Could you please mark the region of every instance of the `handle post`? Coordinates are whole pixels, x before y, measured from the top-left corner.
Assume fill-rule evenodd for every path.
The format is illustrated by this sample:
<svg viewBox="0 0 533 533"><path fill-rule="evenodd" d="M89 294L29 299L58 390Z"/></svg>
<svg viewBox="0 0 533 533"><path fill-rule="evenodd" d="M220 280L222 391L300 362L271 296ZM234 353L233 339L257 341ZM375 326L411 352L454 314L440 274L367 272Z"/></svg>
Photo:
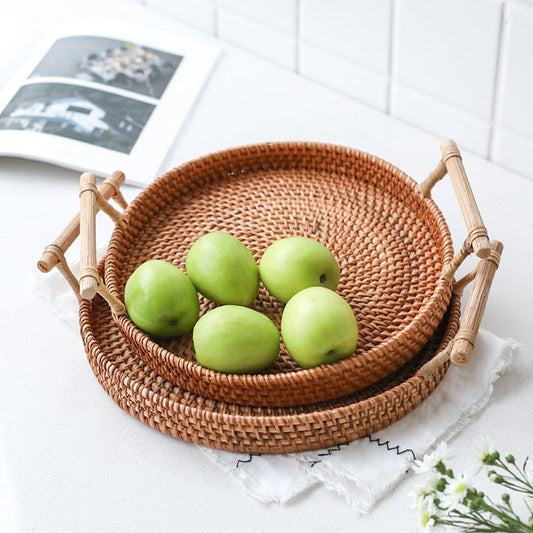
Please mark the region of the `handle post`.
<svg viewBox="0 0 533 533"><path fill-rule="evenodd" d="M491 241L491 253L488 258L481 260L473 271L457 282L453 292L457 295L461 294L465 285L473 279L474 283L458 331L452 340L438 353L418 370L417 374L424 380L429 380L442 365L449 361L457 365L465 365L469 360L473 349L487 301L489 292L496 269L497 270L503 249L503 244L498 241Z"/></svg>
<svg viewBox="0 0 533 533"><path fill-rule="evenodd" d="M447 171L446 167L442 161L443 160L439 160L438 164L432 172L428 176L424 181L419 184L419 188L421 193L424 198L429 198L431 195L431 191L435 184L439 181L446 175Z"/></svg>
<svg viewBox="0 0 533 533"><path fill-rule="evenodd" d="M97 270L96 235L96 213L97 197L96 178L91 172L84 172L80 178L80 259L79 288L80 296L85 299L91 299L95 296L100 282L100 277Z"/></svg>
<svg viewBox="0 0 533 533"><path fill-rule="evenodd" d="M480 262L477 266L471 293L466 305L463 318L461 322L459 330L453 341L450 357L452 362L459 365L467 364L475 344L475 339L477 335L488 298L489 291L503 251L503 244L498 241L491 241L491 252L488 258Z"/></svg>
<svg viewBox="0 0 533 533"><path fill-rule="evenodd" d="M455 142L451 140L446 140L441 143L442 161L451 179L468 231L468 240L471 244L476 255L481 258L485 258L489 257L491 250L489 238L467 177L463 164L461 155Z"/></svg>

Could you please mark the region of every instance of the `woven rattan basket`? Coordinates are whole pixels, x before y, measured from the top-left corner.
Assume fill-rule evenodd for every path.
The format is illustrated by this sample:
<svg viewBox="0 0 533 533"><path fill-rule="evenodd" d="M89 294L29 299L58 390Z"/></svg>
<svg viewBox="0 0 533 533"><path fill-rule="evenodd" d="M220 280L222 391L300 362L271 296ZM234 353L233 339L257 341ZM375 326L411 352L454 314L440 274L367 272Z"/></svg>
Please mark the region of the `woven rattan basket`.
<svg viewBox="0 0 533 533"><path fill-rule="evenodd" d="M43 255L38 267L46 272L57 263L76 291L79 284L64 261L64 251L80 233L81 239L80 298L91 299L98 291L107 301L121 347L166 383L196 398L250 408L301 408L353 395L389 378L411 361L434 337L450 305L454 290L459 295L466 283L476 278L461 326L434 365L451 358L455 362L466 362L472 349L501 249L500 242L491 246L462 165L460 154L452 140L442 143L442 158L426 180L419 184L392 165L368 153L336 145L299 142L270 143L233 148L199 158L167 172L139 194L128 207L118 191L123 175L116 172L97 189L93 175L82 174L80 213ZM358 320L360 331L359 347L350 359L304 371L289 357L283 346L277 361L263 373L254 375L221 374L197 365L190 335L164 342L147 336L131 322L122 304L125 281L137 266L150 257L168 260L184 269L186 254L191 244L207 231L227 231L244 241L258 261L266 248L277 239L292 235L306 235L324 243L338 258L342 274L338 291L350 304ZM433 185L449 173L467 226L467 240L456 255L444 216L430 196ZM94 220L98 208L106 211L116 222L101 272L97 271ZM268 315L279 325L283 307L262 287L253 307ZM473 272L458 282L453 282L457 268L472 251L482 258ZM93 359L94 326L82 328L83 341ZM106 202L113 195L125 209L122 215ZM81 309L86 321L92 307L82 300ZM201 298L202 314L214 305Z"/></svg>
<svg viewBox="0 0 533 533"><path fill-rule="evenodd" d="M123 340L122 332L116 326L107 303L98 296L91 301L85 299L80 306L80 324L90 365L102 386L120 407L137 419L157 430L182 440L213 448L248 453L286 453L326 448L351 441L387 427L414 409L436 389L451 363L434 355L447 345L459 329L460 299L454 295L443 319L426 345L402 368L374 384L358 392L332 400L308 405L285 407L258 407L238 405L196 395L164 379L144 362Z"/></svg>

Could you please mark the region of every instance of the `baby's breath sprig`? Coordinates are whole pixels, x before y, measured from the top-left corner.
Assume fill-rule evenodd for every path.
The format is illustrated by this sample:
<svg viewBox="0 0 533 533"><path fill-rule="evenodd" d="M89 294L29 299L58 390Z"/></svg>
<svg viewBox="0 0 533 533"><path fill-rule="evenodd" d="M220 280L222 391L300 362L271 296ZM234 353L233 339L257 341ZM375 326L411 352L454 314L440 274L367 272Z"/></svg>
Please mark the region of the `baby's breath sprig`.
<svg viewBox="0 0 533 533"><path fill-rule="evenodd" d="M427 473L426 482L413 495L414 503L421 516L422 531L437 531L444 528L454 528L467 533L483 532L488 533L533 533L533 512L530 506L533 501L533 484L527 473L528 458L519 467L513 454L502 456L489 442L485 440L480 458L481 470L485 472L489 480L503 490L499 500L495 501L484 492L475 487L470 476L463 474L456 474L447 465L447 448L445 443L440 444L434 452L425 456L422 461L416 461L413 468L418 474ZM529 515L525 522L514 509L510 492L516 492L523 496Z"/></svg>

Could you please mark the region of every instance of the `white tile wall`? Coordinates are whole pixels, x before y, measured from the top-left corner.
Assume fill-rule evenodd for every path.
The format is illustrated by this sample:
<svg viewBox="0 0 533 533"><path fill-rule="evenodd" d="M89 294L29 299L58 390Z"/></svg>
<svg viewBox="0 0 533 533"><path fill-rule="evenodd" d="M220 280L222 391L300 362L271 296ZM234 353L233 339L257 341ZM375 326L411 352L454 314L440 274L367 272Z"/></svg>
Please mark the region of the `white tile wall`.
<svg viewBox="0 0 533 533"><path fill-rule="evenodd" d="M292 37L296 37L297 25L297 0L218 0L219 9L232 11L246 17L250 20L266 26L288 35Z"/></svg>
<svg viewBox="0 0 533 533"><path fill-rule="evenodd" d="M412 88L427 96L482 119L490 120L498 49L498 40L501 10L500 2L495 0L399 0L396 7L394 81L400 85Z"/></svg>
<svg viewBox="0 0 533 533"><path fill-rule="evenodd" d="M498 106L496 111L494 140L491 154L495 162L499 163L527 176L533 176L533 3L514 3L508 5L505 14L505 23L502 42L502 67L499 80Z"/></svg>
<svg viewBox="0 0 533 533"><path fill-rule="evenodd" d="M194 27L210 34L214 34L216 30L216 5L214 0L141 0L144 5L148 5L152 8Z"/></svg>
<svg viewBox="0 0 533 533"><path fill-rule="evenodd" d="M391 0L334 0L326 2L322 0L301 0L299 14L300 23L299 72L303 75L332 87L351 97L384 111L388 109L388 99L390 51L389 40L391 17Z"/></svg>
<svg viewBox="0 0 533 533"><path fill-rule="evenodd" d="M430 96L406 86L394 83L392 88L390 104L391 114L409 124L430 132L443 138L453 138L461 148L467 149L483 156L487 156L491 133L488 121L479 119L474 115L450 104L441 99Z"/></svg>
<svg viewBox="0 0 533 533"><path fill-rule="evenodd" d="M480 155L488 155L489 139L488 125L491 121L497 65L501 10L501 3L495 0L399 0L396 3L396 15L393 33L394 62L392 76L391 113L427 130L443 135L450 134L462 145Z"/></svg>
<svg viewBox="0 0 533 533"><path fill-rule="evenodd" d="M346 95L370 105L383 111L387 110L388 100L388 80L387 76L377 73L345 59L339 55L332 53L303 42L300 46L299 62L301 74L325 85L332 87Z"/></svg>
<svg viewBox="0 0 533 533"><path fill-rule="evenodd" d="M441 137L453 137L460 146L533 180L533 0L327 0L135 0L168 15L332 88L348 96Z"/></svg>
<svg viewBox="0 0 533 533"><path fill-rule="evenodd" d="M391 8L391 0L313 0L301 0L300 11L300 39L304 42L331 53L372 71L383 74L387 74L389 69L389 43Z"/></svg>
<svg viewBox="0 0 533 533"><path fill-rule="evenodd" d="M254 21L232 11L223 9L219 9L218 16L218 36L222 39L232 44L240 46L289 69L294 70L296 66L295 37L284 34L266 25Z"/></svg>

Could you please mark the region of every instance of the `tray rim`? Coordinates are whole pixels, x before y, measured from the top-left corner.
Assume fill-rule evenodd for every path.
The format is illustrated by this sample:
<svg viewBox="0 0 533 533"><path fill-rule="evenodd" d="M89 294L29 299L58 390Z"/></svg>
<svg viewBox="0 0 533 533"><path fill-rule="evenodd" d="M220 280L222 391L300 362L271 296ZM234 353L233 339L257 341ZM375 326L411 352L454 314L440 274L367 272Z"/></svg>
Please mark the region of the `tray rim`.
<svg viewBox="0 0 533 533"><path fill-rule="evenodd" d="M356 149L334 144L317 142L283 141L270 143L258 143L228 148L196 158L170 170L157 179L132 201L126 212L127 216L143 198L146 191L155 190L165 180L170 180L174 172L182 172L204 161L223 159L233 154L280 147L288 151L298 148L311 149L318 148L335 152L339 151L376 162L384 168L391 171L414 191L418 185L410 176L392 164L372 154ZM177 365L179 371L198 380L207 379L212 380L218 377L219 373L202 367L197 363L177 356L138 329L131 321L127 315L116 316L117 323L128 340L139 337L140 343L133 343L137 351L147 350L156 352L158 358L164 360L166 364ZM440 302L442 315L451 299L451 282L440 279L435 286L435 291L419 312L413 324L397 332L384 343L358 356L363 363L377 349L388 351L398 339L405 335L405 331L413 329L426 318L426 312L438 301L437 294L445 296L444 302ZM426 202L432 215L436 218L442 233L444 252L444 262L453 258L453 247L450 232L444 216L432 198L423 198L422 201ZM317 369L302 369L292 372L274 374L280 378L284 385L293 379L295 374L307 377L320 374ZM261 383L271 381L273 374L255 374L249 381ZM333 365L346 371L354 370L347 359ZM115 233L122 230L118 227L114 230L110 243L111 250ZM112 282L109 288L119 297ZM238 376L237 381L245 381L246 376ZM106 269L106 285L109 281ZM222 400L227 399L221 395Z"/></svg>

